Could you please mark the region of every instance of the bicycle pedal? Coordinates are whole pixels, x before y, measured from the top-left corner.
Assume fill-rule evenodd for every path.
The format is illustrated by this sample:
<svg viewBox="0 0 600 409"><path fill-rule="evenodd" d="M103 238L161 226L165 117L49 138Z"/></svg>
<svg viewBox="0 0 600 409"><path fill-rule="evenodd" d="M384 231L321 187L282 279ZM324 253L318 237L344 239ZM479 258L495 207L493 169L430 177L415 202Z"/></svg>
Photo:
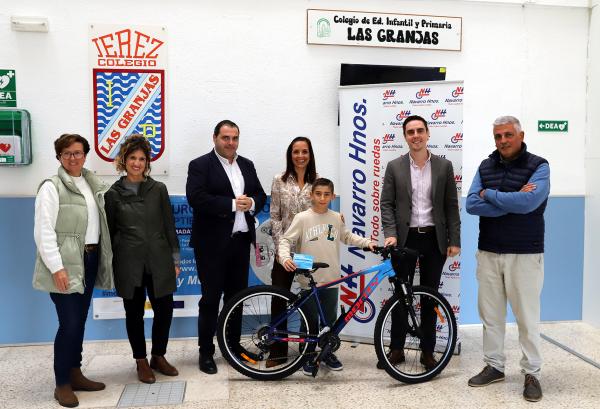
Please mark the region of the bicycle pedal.
<svg viewBox="0 0 600 409"><path fill-rule="evenodd" d="M250 363L255 364L257 363L257 361L252 359L244 353L241 353L240 356L241 357L245 360Z"/></svg>
<svg viewBox="0 0 600 409"><path fill-rule="evenodd" d="M312 373L312 377L315 378L316 378L319 368L319 363L318 364L317 362L313 368Z"/></svg>

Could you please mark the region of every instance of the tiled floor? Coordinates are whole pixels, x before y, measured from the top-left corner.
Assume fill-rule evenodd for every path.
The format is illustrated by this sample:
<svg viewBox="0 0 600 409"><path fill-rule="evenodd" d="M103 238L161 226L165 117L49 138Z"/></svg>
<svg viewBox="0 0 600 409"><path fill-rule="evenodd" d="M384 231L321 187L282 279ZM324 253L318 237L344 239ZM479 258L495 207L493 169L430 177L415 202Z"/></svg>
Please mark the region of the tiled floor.
<svg viewBox="0 0 600 409"><path fill-rule="evenodd" d="M544 360L542 384L545 398L539 403L526 403L521 396L523 379L518 366L521 353L518 345L516 327L508 326L506 348L508 360L505 381L482 388L469 388L466 380L482 368L481 353L481 326L461 327L462 351L461 356L455 356L442 374L427 384L408 385L397 382L375 367L375 352L371 345L360 345L355 348L345 342L337 355L344 364L343 372L329 372L323 368L315 380L298 373L283 381L275 382L261 382L248 379L229 368L222 358L217 358L218 374L211 376L201 373L197 368L197 349L195 340L171 340L167 358L181 371L176 379L157 375L158 380L187 380L185 400L182 405L164 408L323 408L327 409L353 407L382 408L518 408L525 407L582 409L587 408L600 408L600 370L547 342L542 340ZM0 408L59 408L58 404L53 400L52 345L44 346L10 347L0 348ZM127 342L93 342L84 345L84 373L107 383L107 389L100 392L78 394L81 408L112 407L116 405L125 384L137 382L134 362ZM541 326L543 333L600 363L600 331L582 323L548 323Z"/></svg>

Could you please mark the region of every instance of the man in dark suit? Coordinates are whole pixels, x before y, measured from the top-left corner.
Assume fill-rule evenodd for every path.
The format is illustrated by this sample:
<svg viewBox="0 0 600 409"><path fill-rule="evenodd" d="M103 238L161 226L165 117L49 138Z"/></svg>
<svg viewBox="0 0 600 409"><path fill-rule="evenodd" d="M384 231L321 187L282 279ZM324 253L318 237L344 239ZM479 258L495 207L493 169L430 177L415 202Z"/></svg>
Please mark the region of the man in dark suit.
<svg viewBox="0 0 600 409"><path fill-rule="evenodd" d="M255 242L254 214L259 212L265 203L266 197L252 162L236 153L239 143L239 127L230 120L223 120L216 125L213 136L214 150L190 162L186 187L186 194L188 202L193 209L193 222L190 242L194 249L198 274L201 284L202 296L199 302L198 331L199 356L199 369L205 373L212 374L218 372L213 357L215 350L213 339L216 329L219 303L223 294L225 303L238 292L247 287L249 266L250 244ZM239 338L239 333L231 336Z"/></svg>
<svg viewBox="0 0 600 409"><path fill-rule="evenodd" d="M444 158L431 154L426 146L430 136L427 123L424 118L415 115L407 117L403 124L403 133L409 148L409 153L389 162L386 169L381 201L382 221L386 246L390 245L417 249L422 256L419 261L420 273L420 284L438 290L442 271L446 258L458 255L460 251L460 220L455 179L451 162ZM436 365L433 354L436 337L436 316L432 306L423 305L421 309L421 327L425 337L421 342L421 363L428 369ZM392 316L392 340L388 357L393 365L404 361L404 345L406 336L405 317ZM402 263L401 274L405 280L412 282L417 260L407 260Z"/></svg>

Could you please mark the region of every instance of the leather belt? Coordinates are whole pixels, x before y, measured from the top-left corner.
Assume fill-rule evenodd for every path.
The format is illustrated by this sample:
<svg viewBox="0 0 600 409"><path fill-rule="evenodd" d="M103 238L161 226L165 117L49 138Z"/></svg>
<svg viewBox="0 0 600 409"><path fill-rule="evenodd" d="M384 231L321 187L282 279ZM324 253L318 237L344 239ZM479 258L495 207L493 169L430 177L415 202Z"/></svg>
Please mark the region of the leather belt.
<svg viewBox="0 0 600 409"><path fill-rule="evenodd" d="M84 251L87 253L89 253L97 251L99 246L98 244L85 244L84 247Z"/></svg>
<svg viewBox="0 0 600 409"><path fill-rule="evenodd" d="M409 228L409 232L422 234L434 232L435 230L435 226L425 226L421 227L411 227Z"/></svg>

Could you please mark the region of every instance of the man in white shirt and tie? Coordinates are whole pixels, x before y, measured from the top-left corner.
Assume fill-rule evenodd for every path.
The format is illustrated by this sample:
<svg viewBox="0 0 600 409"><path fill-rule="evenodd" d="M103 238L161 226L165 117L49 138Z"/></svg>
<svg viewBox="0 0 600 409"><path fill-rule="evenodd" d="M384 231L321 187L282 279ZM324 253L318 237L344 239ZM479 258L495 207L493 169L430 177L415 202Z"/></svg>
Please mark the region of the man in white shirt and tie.
<svg viewBox="0 0 600 409"><path fill-rule="evenodd" d="M265 204L266 196L261 185L252 161L236 154L239 143L239 127L230 120L223 120L216 125L213 135L214 149L208 153L190 162L186 187L186 196L194 214L190 244L194 249L198 274L201 285L202 296L199 305L198 329L199 359L199 370L212 375L218 371L213 358L215 350L213 339L216 330L219 302L223 294L225 303L238 292L247 287L248 280L250 245L255 242L254 214L259 212ZM240 354L247 352L240 346Z"/></svg>

